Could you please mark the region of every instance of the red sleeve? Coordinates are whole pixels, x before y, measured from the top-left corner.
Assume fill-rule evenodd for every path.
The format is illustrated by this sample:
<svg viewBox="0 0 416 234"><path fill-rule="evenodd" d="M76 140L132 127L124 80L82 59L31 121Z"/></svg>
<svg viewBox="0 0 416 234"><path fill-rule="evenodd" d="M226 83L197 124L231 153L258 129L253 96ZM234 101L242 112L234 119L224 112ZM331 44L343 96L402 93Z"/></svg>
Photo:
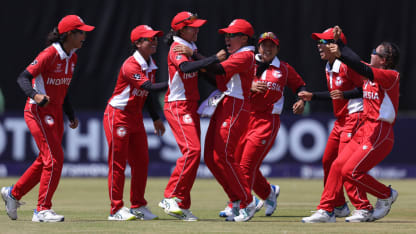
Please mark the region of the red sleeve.
<svg viewBox="0 0 416 234"><path fill-rule="evenodd" d="M133 85L136 89L140 89L143 83L149 80L145 73L141 70L141 67L137 64L130 63L126 63L121 67L122 71L123 77L129 84Z"/></svg>
<svg viewBox="0 0 416 234"><path fill-rule="evenodd" d="M187 56L178 52L174 52L173 49L178 43L173 43L169 52L169 57L171 62L178 68L179 68L179 65L184 62L189 60Z"/></svg>
<svg viewBox="0 0 416 234"><path fill-rule="evenodd" d="M55 51L50 47L48 47L40 53L38 55L35 59L31 64L27 66L26 70L34 77L36 77L44 71L46 71L45 70L49 64L51 64L56 55Z"/></svg>
<svg viewBox="0 0 416 234"><path fill-rule="evenodd" d="M355 87L362 87L363 83L363 77L355 71L349 67L347 66L346 65L347 69L347 78L351 80Z"/></svg>
<svg viewBox="0 0 416 234"><path fill-rule="evenodd" d="M381 87L382 87L387 90L394 86L397 83L395 82L399 82L400 76L400 75L397 71L393 70L380 69L371 67L373 68L371 68L373 72L374 82L375 82L381 85Z"/></svg>
<svg viewBox="0 0 416 234"><path fill-rule="evenodd" d="M293 67L286 63L286 65L288 69L288 74L287 85L296 95L296 91L299 87L304 86L306 85L302 78L296 71Z"/></svg>
<svg viewBox="0 0 416 234"><path fill-rule="evenodd" d="M231 55L228 59L222 62L221 63L222 66L225 72L225 76L226 78L230 78L235 74L246 71L251 67L253 66L254 62L254 56L253 52L249 51L245 52L241 52L236 54Z"/></svg>

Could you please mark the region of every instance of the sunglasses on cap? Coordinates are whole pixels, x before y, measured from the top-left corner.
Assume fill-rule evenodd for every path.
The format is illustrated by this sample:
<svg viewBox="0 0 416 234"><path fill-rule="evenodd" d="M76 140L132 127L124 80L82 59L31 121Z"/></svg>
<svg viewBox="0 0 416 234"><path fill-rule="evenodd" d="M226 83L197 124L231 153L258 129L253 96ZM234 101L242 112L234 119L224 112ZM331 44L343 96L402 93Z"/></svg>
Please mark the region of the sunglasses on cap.
<svg viewBox="0 0 416 234"><path fill-rule="evenodd" d="M175 23L174 25L177 25L183 22L188 21L192 22L196 20L197 18L198 20L198 16L195 12L195 14L190 14L192 15L187 18Z"/></svg>
<svg viewBox="0 0 416 234"><path fill-rule="evenodd" d="M152 41L157 41L158 40L156 36L152 37L148 37L140 38L140 40L145 41L154 42Z"/></svg>
<svg viewBox="0 0 416 234"><path fill-rule="evenodd" d="M268 38L277 39L277 36L272 32L266 32L262 34L261 34L259 38L260 39Z"/></svg>
<svg viewBox="0 0 416 234"><path fill-rule="evenodd" d="M371 54L374 55L376 55L382 58L386 57L385 56L377 52L376 49L373 49Z"/></svg>
<svg viewBox="0 0 416 234"><path fill-rule="evenodd" d="M316 42L319 44L326 44L335 43L335 40L331 39L326 39L328 40L322 39L321 39Z"/></svg>
<svg viewBox="0 0 416 234"><path fill-rule="evenodd" d="M243 36L246 34L240 33L225 33L225 35L224 33L225 37L229 38L233 38L237 36Z"/></svg>

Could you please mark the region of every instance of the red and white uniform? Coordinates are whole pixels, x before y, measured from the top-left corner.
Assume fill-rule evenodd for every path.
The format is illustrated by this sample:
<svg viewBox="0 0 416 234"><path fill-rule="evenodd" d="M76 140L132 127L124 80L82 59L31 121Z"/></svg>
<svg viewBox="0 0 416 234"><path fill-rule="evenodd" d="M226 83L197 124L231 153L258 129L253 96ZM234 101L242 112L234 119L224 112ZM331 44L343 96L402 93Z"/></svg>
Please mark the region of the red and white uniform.
<svg viewBox="0 0 416 234"><path fill-rule="evenodd" d="M73 73L77 59L77 55L72 51L68 56L59 43L54 43L41 52L31 64L25 69L34 77L32 80L32 87L40 94L44 94L50 97L49 104L45 107L38 106L34 100L28 97L24 112L24 117L31 133L35 140L40 152L35 162L30 166L13 187L12 195L18 200L40 182L37 210L38 211L51 209L52 204L51 200L59 182L64 159L63 150L61 146L64 128L63 123L63 114L62 105L72 78Z"/></svg>
<svg viewBox="0 0 416 234"><path fill-rule="evenodd" d="M212 117L207 131L204 152L204 159L206 164L219 183L220 183L231 201L241 201L240 206L244 209L252 200L251 191L243 174L238 161L235 160L235 150L244 131L248 124L250 105L249 100L251 84L254 76L255 67L254 46L246 46L233 53L229 58L221 63L226 75L220 75L216 77L218 89L226 95L218 105Z"/></svg>
<svg viewBox="0 0 416 234"><path fill-rule="evenodd" d="M174 41L171 46L168 56L169 82L169 87L165 97L164 113L167 120L183 155L177 159L175 168L172 173L164 193L165 198L177 197L182 200L179 204L180 208L185 209L189 209L191 202L190 192L197 174L197 170L199 166L201 153L200 134L200 120L197 112L199 96L198 87L198 72L186 73L180 71L179 66L182 62L193 61L192 58L180 53L172 51L174 47L181 44L187 46L195 51L198 50L194 42L190 43L179 37L174 36Z"/></svg>
<svg viewBox="0 0 416 234"><path fill-rule="evenodd" d="M126 59L121 68L113 94L109 100L104 115L103 124L109 148L108 164L109 168L108 181L109 195L111 202L111 209L110 213L113 214L123 207L123 191L124 187L126 162L128 162L131 168L131 191L130 196L131 208L137 208L148 204L144 197L147 179L148 163L149 162L147 136L144 128L142 110L144 104L148 95L148 91L140 88L144 82L149 80L154 82L155 74L157 67L151 57L149 65L137 50L133 55Z"/></svg>
<svg viewBox="0 0 416 234"><path fill-rule="evenodd" d="M271 191L270 185L259 169L262 162L273 145L275 141L280 125L280 115L283 109L284 97L283 95L284 87L287 86L295 93L298 88L305 85L303 80L293 67L275 57L267 70L262 73L261 77L255 77L253 82L259 82L267 84L267 91L263 93L252 92L250 101L251 105L251 109L248 124L245 128L246 132L241 138L235 153L236 162L240 162L240 166L249 186L261 199L266 200Z"/></svg>
<svg viewBox="0 0 416 234"><path fill-rule="evenodd" d="M329 136L322 160L324 175L324 184L332 182L327 180L330 169L332 164L355 133L361 123L363 116L363 103L362 98L357 98L353 99L332 99L333 111L336 118L333 128ZM329 63L325 67L328 91L330 92L334 90L346 91L351 90L357 87L361 87L363 83L362 78L360 75L337 59L336 59L331 67ZM357 188L346 181L345 185L346 191L351 202L357 209L368 209L370 203L364 192L357 190ZM335 206L342 206L346 203L344 193L340 192L338 197L336 197Z"/></svg>
<svg viewBox="0 0 416 234"><path fill-rule="evenodd" d="M372 168L382 161L390 152L394 143L393 125L396 119L399 101L399 84L400 76L398 71L372 68L374 76L374 81L365 80L363 86L363 90L364 110L365 120L352 139L333 163L328 178L331 183L326 184L318 209L324 209L331 212L334 206L332 199L335 197L342 186L343 181L347 181L358 187L360 191L367 192L378 198L383 199L390 197L391 193L390 188L379 182L367 173Z"/></svg>

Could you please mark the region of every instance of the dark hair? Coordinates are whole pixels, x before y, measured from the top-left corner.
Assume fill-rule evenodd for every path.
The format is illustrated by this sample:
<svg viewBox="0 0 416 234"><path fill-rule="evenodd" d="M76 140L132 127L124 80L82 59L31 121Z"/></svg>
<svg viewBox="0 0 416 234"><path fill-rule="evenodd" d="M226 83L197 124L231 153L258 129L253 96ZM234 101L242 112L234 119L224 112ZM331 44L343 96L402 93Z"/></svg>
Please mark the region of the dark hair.
<svg viewBox="0 0 416 234"><path fill-rule="evenodd" d="M63 43L66 39L68 34L67 32L60 35L57 27L54 27L52 31L48 33L46 41L46 46L48 46L52 44L52 43L59 42Z"/></svg>
<svg viewBox="0 0 416 234"><path fill-rule="evenodd" d="M167 36L165 36L163 41L168 45L170 46L173 43L174 39L173 41L173 36L178 36L178 31L174 31L172 28L166 35Z"/></svg>
<svg viewBox="0 0 416 234"><path fill-rule="evenodd" d="M382 47L381 53L384 57L386 60L386 68L389 69L393 69L397 66L399 61L400 55L399 47L395 44L391 42L387 42L385 41L380 44Z"/></svg>

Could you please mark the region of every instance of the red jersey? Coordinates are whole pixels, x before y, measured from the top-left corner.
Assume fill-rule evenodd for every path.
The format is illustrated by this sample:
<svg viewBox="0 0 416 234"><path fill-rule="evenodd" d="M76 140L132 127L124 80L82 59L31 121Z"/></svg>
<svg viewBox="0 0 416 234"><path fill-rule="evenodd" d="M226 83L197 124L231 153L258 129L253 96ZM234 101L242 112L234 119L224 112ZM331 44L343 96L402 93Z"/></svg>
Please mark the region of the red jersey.
<svg viewBox="0 0 416 234"><path fill-rule="evenodd" d="M396 118L398 109L399 101L399 85L400 75L398 71L392 70L381 69L375 68L371 68L373 72L374 76L374 81L372 82L369 80L364 81L363 87L364 109L364 114L368 119L375 120L379 120L384 121L390 123L394 123Z"/></svg>
<svg viewBox="0 0 416 234"><path fill-rule="evenodd" d="M171 46L168 56L169 87L165 96L165 103L168 102L183 100L194 101L198 101L200 98L198 88L198 72L185 73L180 70L179 66L182 62L189 61L194 61L192 58L178 52L174 52L173 49L176 45L184 45L190 48L195 51L198 50L194 42L190 43L180 37L174 36L174 41Z"/></svg>
<svg viewBox="0 0 416 234"><path fill-rule="evenodd" d="M264 112L272 114L281 114L283 107L284 99L283 92L286 85L295 93L298 88L306 85L300 75L296 72L294 68L284 61L280 61L277 57L275 57L268 68L262 73L261 77L254 77L254 82L261 82L267 84L267 90L265 93L253 92L251 94L251 107L253 111L260 112ZM257 55L255 59L259 59Z"/></svg>
<svg viewBox="0 0 416 234"><path fill-rule="evenodd" d="M234 97L240 99L248 99L250 95L250 91L251 85L254 75L255 69L254 46L247 46L241 48L237 51L229 56L230 57L221 63L226 75L217 75L216 78L218 89L226 95Z"/></svg>
<svg viewBox="0 0 416 234"><path fill-rule="evenodd" d="M26 69L34 78L32 81L32 88L38 92L36 93L47 95L50 97L50 104L62 105L71 81L77 59L77 55L75 54L75 50L72 50L69 55L65 52L59 43L54 43L42 51L36 58ZM28 97L28 102L32 104L37 104L34 100Z"/></svg>
<svg viewBox="0 0 416 234"><path fill-rule="evenodd" d="M148 91L140 88L142 84L149 80L154 82L155 73L157 68L152 58L150 56L150 65L146 61L138 51L135 51L133 55L126 59L121 68L119 74L115 88L112 96L109 100L108 103L115 108L127 111L133 113L141 113L143 106L148 95Z"/></svg>
<svg viewBox="0 0 416 234"><path fill-rule="evenodd" d="M346 65L341 62L340 60L336 59L333 64L331 68L328 62L325 68L326 72L327 84L329 92L336 90L344 91L351 90L357 87L361 87L363 84L363 80L361 76L353 70ZM333 108L334 114L337 118L344 117L349 114L358 112L363 111L363 102L362 98L355 98L353 99L332 99Z"/></svg>

